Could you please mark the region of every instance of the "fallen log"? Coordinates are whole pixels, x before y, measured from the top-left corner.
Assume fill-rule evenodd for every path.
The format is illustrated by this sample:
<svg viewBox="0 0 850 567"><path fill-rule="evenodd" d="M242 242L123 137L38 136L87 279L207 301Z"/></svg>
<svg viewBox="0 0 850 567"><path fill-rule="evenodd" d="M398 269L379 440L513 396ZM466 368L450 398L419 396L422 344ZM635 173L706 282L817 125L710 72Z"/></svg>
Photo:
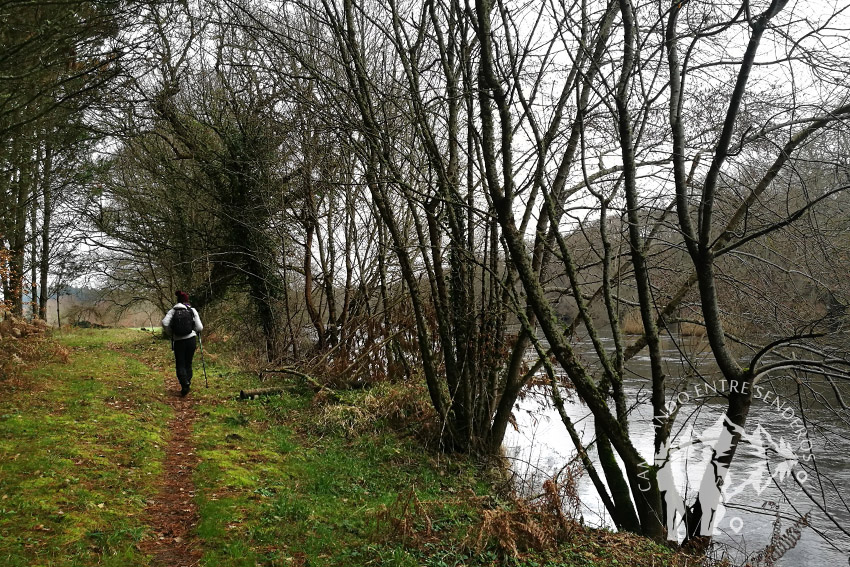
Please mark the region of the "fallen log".
<svg viewBox="0 0 850 567"><path fill-rule="evenodd" d="M292 375L300 378L306 381L318 390L331 390L312 377L296 370L288 368L279 368L277 369L266 369L259 372L260 379L262 379L264 373L279 373Z"/></svg>
<svg viewBox="0 0 850 567"><path fill-rule="evenodd" d="M239 395L240 399L255 399L261 396L279 394L285 391L285 388L279 387L271 387L267 388L261 388L257 389L241 390Z"/></svg>
<svg viewBox="0 0 850 567"><path fill-rule="evenodd" d="M289 374L302 379L315 388L318 392L323 393L329 397L334 401L338 402L342 401L336 391L322 384L312 377L296 370L288 368L279 368L277 369L265 369L260 371L259 376L262 380L263 374L272 373ZM270 388L264 388L253 390L246 390L246 397L240 391L240 398L245 400L250 392L255 392L255 394L251 399L261 395L267 395L281 393L284 389L280 387L272 387Z"/></svg>

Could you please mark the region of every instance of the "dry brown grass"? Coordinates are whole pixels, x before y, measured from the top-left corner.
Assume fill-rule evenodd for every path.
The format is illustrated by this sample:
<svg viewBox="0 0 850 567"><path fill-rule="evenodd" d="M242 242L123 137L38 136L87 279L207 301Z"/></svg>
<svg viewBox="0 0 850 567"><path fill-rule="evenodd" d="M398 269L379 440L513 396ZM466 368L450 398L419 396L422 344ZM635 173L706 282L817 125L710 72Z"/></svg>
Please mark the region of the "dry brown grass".
<svg viewBox="0 0 850 567"><path fill-rule="evenodd" d="M577 464L559 475L561 482L551 479L544 483L540 494L532 499L508 498L504 500L491 495L477 495L471 490L447 489L442 495L425 500L412 484L400 492L391 504L381 507L376 514L375 544L387 544L410 551L417 557L440 557L447 566L471 564L492 566L517 564L530 565L596 565L600 567L628 566L635 567L708 567L731 567L727 562L708 562L705 555L698 556L655 543L646 538L628 533L617 533L585 527L576 519L579 509L576 487L579 470Z"/></svg>
<svg viewBox="0 0 850 567"><path fill-rule="evenodd" d="M679 322L677 326L679 336L701 337L705 337L706 335L705 325L693 322L686 321L684 322Z"/></svg>
<svg viewBox="0 0 850 567"><path fill-rule="evenodd" d="M671 321L667 326L670 332L680 336L703 337L706 335L705 325L700 321L693 320ZM621 328L623 333L631 335L641 335L645 332L639 310L631 310L621 320Z"/></svg>
<svg viewBox="0 0 850 567"><path fill-rule="evenodd" d="M68 363L70 354L69 349L50 339L47 332L49 327L45 321L37 320L30 322L13 317L8 317L0 323L0 352L5 353L0 359L0 381L8 380L12 378L19 377L24 370L36 363L51 360Z"/></svg>
<svg viewBox="0 0 850 567"><path fill-rule="evenodd" d="M49 327L45 321L38 319L28 321L12 316L7 316L4 320L0 321L0 339L7 338L19 339L34 336L40 336L45 334Z"/></svg>
<svg viewBox="0 0 850 567"><path fill-rule="evenodd" d="M633 310L628 312L621 318L620 325L623 333L631 335L639 335L644 333L644 329L639 310Z"/></svg>
<svg viewBox="0 0 850 567"><path fill-rule="evenodd" d="M578 497L578 481L581 471L578 466L566 468L562 478L547 479L542 486L542 494L533 499L514 498L508 508L482 509L482 519L476 531L474 542L470 539L469 544L478 551L487 548L494 548L503 556L519 557L520 553L529 550L540 551L553 550L571 540L573 534L579 527L576 518L580 503Z"/></svg>
<svg viewBox="0 0 850 567"><path fill-rule="evenodd" d="M358 393L352 396L352 403L333 403L333 398L320 391L314 399L314 404L320 406L321 416L319 421L327 427L343 432L347 437L353 437L386 425L399 429L414 425L418 435L426 437L437 433L437 424L436 415L421 384L413 384L384 382L375 385L363 394Z"/></svg>
<svg viewBox="0 0 850 567"><path fill-rule="evenodd" d="M434 539L434 534L432 521L425 507L418 497L414 486L410 486L400 493L394 502L379 512L376 517L377 521L377 533L382 534L385 539L399 541L403 544L414 545L420 545Z"/></svg>

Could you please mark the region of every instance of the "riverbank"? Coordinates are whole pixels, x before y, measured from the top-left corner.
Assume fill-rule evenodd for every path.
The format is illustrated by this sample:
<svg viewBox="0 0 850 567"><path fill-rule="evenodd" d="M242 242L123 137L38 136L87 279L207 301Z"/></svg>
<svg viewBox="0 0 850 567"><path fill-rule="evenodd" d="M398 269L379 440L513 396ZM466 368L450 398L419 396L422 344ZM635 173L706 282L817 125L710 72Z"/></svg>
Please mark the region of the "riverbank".
<svg viewBox="0 0 850 567"><path fill-rule="evenodd" d="M168 343L146 332L123 329L62 331L40 341L30 352L37 352L0 385L0 563L11 566L50 565L165 565L171 552L192 564L216 566L297 565L396 565L400 566L495 565L551 566L686 565L689 559L637 537L590 530L549 515L543 505L511 502L503 480L470 461L423 448L414 395L396 385L326 397L296 379L275 381L283 393L254 400L238 400L239 390L259 387L256 377L223 362L226 357L207 356L208 389L197 358L192 392L184 400L175 396ZM178 533L168 519L186 528Z"/></svg>

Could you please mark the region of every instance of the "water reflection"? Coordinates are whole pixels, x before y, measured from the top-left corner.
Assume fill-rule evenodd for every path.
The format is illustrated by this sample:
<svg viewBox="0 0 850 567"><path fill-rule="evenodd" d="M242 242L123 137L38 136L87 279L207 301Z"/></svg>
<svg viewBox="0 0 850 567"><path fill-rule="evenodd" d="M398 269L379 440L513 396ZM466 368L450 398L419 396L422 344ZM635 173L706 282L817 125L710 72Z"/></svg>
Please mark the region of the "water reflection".
<svg viewBox="0 0 850 567"><path fill-rule="evenodd" d="M740 447L727 478L727 495L733 496L719 512L722 516L717 523L718 541L727 545L736 558L761 550L770 540L777 514L781 517L780 528L784 533L803 514L810 514L810 528L803 527L801 540L777 564L783 566L847 565L847 539L810 500L790 475L796 473L811 493L820 494L820 488L826 488L827 495L820 498L822 506L845 527L850 527L850 516L840 499L850 477L844 458L850 453L848 432L841 422L813 409L806 416L814 420L823 419L844 434L812 435L812 424L807 422L801 431L800 421L789 405L783 405L769 395L754 401L745 430L752 436L750 443ZM576 456L574 448L558 415L543 387L536 386L529 389L514 409L518 430L509 430L504 443L505 452L512 462L514 471L521 480L519 486L530 494L537 493L543 481L555 474ZM685 379L697 371L710 383L721 380L719 374L711 368L704 344L696 340L679 347L667 337L663 350L667 375L684 377L675 387L678 392L690 392L687 401L680 411L674 443L682 445L707 433L722 415L723 400L706 396L703 381ZM648 375L648 357L636 358L630 362L625 388L632 407L630 411L630 428L635 446L650 462L654 451L648 385L641 376ZM673 477L680 492L694 495L703 474L706 455L695 445L693 452L679 448L674 461ZM582 502L581 515L587 525L614 528L588 477L584 475L578 484ZM564 390L567 411L585 445L594 438L593 421L586 407ZM817 460L818 471L834 485L833 489L821 485L811 465L809 447ZM785 446L786 454L762 448ZM592 346L585 342L576 346L589 352ZM789 459L790 449L800 462ZM835 550L830 541L844 550Z"/></svg>

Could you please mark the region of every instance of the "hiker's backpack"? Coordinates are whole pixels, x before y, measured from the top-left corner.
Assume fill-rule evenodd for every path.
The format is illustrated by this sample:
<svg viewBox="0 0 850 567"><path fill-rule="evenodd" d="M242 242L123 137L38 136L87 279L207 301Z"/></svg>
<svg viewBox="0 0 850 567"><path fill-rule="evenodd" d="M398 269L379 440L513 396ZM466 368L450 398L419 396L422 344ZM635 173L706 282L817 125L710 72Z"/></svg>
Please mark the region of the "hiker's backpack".
<svg viewBox="0 0 850 567"><path fill-rule="evenodd" d="M176 337L188 335L194 330L194 314L191 308L176 308L170 322L169 327L173 337Z"/></svg>

